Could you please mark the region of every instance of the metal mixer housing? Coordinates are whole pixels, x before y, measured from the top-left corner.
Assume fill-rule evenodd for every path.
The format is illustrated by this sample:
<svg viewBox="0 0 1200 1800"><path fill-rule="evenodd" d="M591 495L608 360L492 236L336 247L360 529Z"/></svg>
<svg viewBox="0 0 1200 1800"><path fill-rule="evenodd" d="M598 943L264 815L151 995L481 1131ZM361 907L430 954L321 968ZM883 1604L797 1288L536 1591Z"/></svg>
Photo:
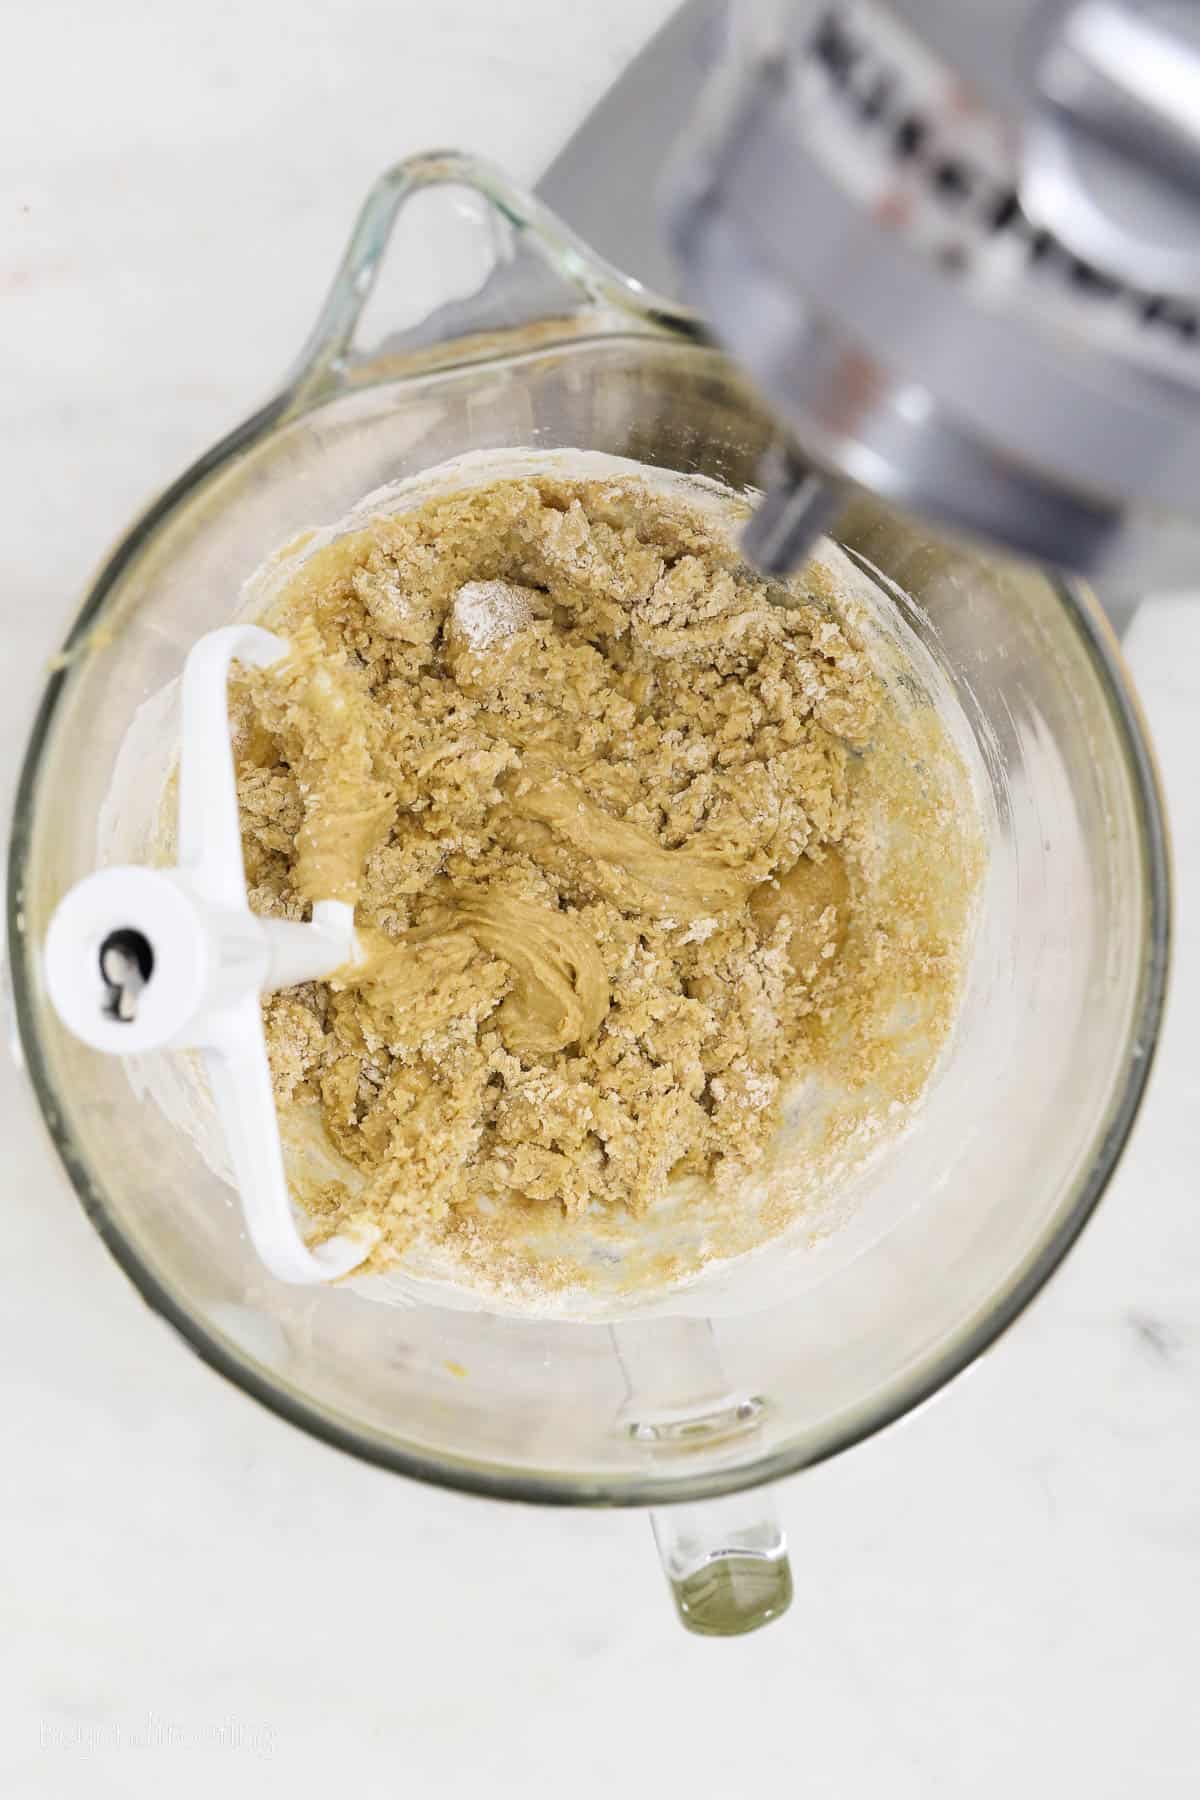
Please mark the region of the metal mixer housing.
<svg viewBox="0 0 1200 1800"><path fill-rule="evenodd" d="M943 0L793 0L768 12L738 19L673 166L667 216L687 295L754 379L792 436L798 454L780 460L752 535L755 555L771 569L792 567L839 502L813 473L866 487L902 507L1121 588L1193 581L1200 550L1195 501L1200 483L1200 23L1181 6L1028 0L1002 6Z"/></svg>

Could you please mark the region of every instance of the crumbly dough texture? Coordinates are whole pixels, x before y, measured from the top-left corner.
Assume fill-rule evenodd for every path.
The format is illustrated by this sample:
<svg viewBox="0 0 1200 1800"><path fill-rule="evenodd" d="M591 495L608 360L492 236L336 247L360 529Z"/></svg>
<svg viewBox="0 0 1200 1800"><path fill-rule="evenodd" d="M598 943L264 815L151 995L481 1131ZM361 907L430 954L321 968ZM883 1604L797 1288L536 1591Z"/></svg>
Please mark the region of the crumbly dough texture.
<svg viewBox="0 0 1200 1800"><path fill-rule="evenodd" d="M283 665L236 676L231 704L248 885L256 912L300 919L319 897L353 901L364 957L356 966L264 1001L267 1042L285 1140L319 1129L338 1172L301 1195L317 1237L367 1221L381 1234L371 1262L383 1269L421 1245L448 1248L482 1281L560 1285L584 1279L577 1257L555 1254L556 1221L628 1231L672 1193L722 1194L731 1218L747 1175L769 1162L784 1092L811 1074L895 1108L919 1095L948 1028L959 983L972 865L965 826L929 769L954 763L930 709L889 733L888 688L816 569L781 591L750 572L710 516L635 480L568 480L541 476L444 493L314 551L274 601L264 621L291 643ZM726 1246L778 1229L788 1209L776 1205ZM896 1023L915 996L922 1023L917 1049ZM942 857L937 877L922 878L927 856ZM695 1259L722 1248L708 1231Z"/></svg>

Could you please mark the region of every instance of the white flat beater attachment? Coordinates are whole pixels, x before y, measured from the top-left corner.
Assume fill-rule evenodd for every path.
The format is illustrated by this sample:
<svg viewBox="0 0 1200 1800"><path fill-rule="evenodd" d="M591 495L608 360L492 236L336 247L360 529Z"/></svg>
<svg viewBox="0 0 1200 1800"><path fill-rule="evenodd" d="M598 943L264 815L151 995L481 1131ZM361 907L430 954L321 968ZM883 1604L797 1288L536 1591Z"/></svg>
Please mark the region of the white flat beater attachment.
<svg viewBox="0 0 1200 1800"><path fill-rule="evenodd" d="M349 1272L369 1254L373 1238L340 1236L310 1250L300 1234L288 1191L260 1010L261 994L327 975L358 956L351 905L330 900L313 905L311 924L260 918L248 906L228 717L227 682L232 660L266 668L287 653L285 641L254 625L237 625L210 632L196 642L183 669L177 865L172 868L114 867L96 871L67 892L51 919L43 951L48 995L64 1023L90 1047L116 1056L160 1050L198 1050L202 1055L240 1194L248 1235L264 1266L281 1280L297 1283L325 1282Z"/></svg>

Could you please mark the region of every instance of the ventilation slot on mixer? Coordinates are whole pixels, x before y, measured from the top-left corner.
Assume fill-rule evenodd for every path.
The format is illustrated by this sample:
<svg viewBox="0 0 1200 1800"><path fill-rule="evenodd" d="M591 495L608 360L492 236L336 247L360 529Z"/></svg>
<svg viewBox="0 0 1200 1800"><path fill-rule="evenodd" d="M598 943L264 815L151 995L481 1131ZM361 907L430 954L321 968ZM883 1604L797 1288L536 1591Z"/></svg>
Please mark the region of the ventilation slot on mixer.
<svg viewBox="0 0 1200 1800"><path fill-rule="evenodd" d="M844 123L854 126L863 153L919 182L923 197L954 224L957 240L935 253L938 264L948 272L968 272L975 252L1006 237L1022 248L1026 267L1040 283L1057 283L1061 295L1070 302L1119 310L1134 333L1153 332L1158 341L1188 348L1200 337L1200 314L1189 302L1137 287L1075 255L1062 240L1026 215L1012 171L980 154L978 122L985 110L974 100L958 109L948 104L943 118L931 113L928 95L917 86L953 91L955 81L914 44L910 58L891 57L838 9L823 14L809 43L807 67L821 75L825 94L842 108ZM926 82L917 84L902 64L922 53L928 65ZM951 142L961 113L970 143ZM892 225L902 232L907 227L902 213L895 214Z"/></svg>

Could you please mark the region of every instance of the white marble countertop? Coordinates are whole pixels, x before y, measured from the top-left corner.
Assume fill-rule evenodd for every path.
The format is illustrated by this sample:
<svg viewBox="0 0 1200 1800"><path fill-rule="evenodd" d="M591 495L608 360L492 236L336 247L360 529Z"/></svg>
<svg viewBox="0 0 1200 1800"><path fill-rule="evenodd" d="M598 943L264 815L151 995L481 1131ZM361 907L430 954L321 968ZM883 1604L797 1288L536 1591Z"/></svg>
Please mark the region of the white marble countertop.
<svg viewBox="0 0 1200 1800"><path fill-rule="evenodd" d="M5 1251L0 1287L3 1527L0 1549L0 1791L6 1800L279 1793L438 1796L712 1792L996 1800L1015 1791L1182 1800L1200 1787L1195 1676L1200 1633L1200 1080L1190 1018L1200 1002L1200 815L1191 722L1200 699L1200 607L1141 615L1135 654L1174 806L1181 900L1172 1010L1149 1101L1116 1183L1065 1270L1013 1331L937 1403L859 1451L784 1485L778 1499L791 1538L798 1599L785 1623L735 1644L691 1641L676 1626L642 1517L499 1507L408 1484L317 1446L214 1377L143 1307L93 1235L51 1154L21 1079L2 1072ZM564 8L558 0L324 0L146 6L138 0L52 0L9 16L0 85L0 383L5 705L0 714L0 761L10 783L41 666L103 549L143 499L259 399L304 334L362 190L399 153L452 141L486 152L530 180L662 15L668 0ZM320 1600L301 1599L300 1572L317 1572Z"/></svg>

